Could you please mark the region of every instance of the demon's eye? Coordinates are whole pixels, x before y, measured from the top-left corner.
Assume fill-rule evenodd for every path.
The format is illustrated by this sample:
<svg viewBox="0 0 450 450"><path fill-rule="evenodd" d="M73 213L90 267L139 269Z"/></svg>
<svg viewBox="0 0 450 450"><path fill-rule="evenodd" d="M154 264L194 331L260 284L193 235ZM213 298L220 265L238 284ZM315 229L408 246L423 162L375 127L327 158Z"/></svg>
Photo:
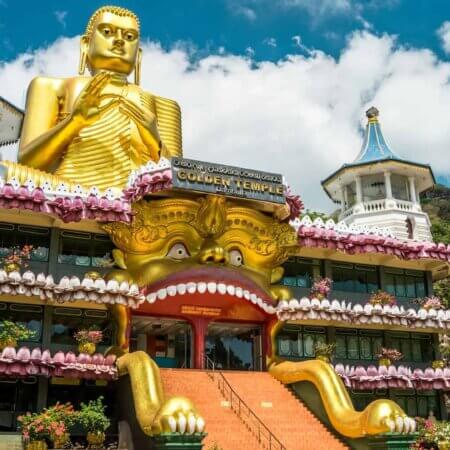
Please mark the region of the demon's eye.
<svg viewBox="0 0 450 450"><path fill-rule="evenodd" d="M173 259L180 260L187 258L190 256L188 251L184 244L182 243L175 243L169 250L167 254L167 256Z"/></svg>
<svg viewBox="0 0 450 450"><path fill-rule="evenodd" d="M231 265L237 266L241 266L243 263L243 257L241 252L237 249L232 249L234 250L230 250L229 255L229 260Z"/></svg>

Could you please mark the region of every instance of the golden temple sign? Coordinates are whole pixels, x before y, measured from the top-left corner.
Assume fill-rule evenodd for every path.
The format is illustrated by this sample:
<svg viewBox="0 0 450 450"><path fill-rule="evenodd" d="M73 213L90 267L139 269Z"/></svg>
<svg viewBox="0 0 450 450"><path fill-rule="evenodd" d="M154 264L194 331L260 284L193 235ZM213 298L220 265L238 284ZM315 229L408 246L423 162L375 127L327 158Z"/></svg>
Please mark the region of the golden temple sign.
<svg viewBox="0 0 450 450"><path fill-rule="evenodd" d="M200 316L215 317L220 316L222 310L221 308L209 307L194 305L182 305L181 307L181 311L179 311L183 314L186 314Z"/></svg>
<svg viewBox="0 0 450 450"><path fill-rule="evenodd" d="M178 189L226 195L227 196L284 204L285 202L284 189L282 175L212 163L183 158L176 157L172 158L173 186Z"/></svg>

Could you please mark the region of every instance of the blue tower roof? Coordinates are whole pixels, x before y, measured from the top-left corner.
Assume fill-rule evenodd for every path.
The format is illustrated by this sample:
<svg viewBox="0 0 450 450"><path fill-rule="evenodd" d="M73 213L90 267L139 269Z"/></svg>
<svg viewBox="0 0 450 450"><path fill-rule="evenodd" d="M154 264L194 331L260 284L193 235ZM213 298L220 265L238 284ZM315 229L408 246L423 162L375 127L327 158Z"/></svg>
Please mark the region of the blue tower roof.
<svg viewBox="0 0 450 450"><path fill-rule="evenodd" d="M360 152L355 160L350 165L355 165L374 161L378 161L390 159L401 160L399 156L393 152L384 139L378 119L379 111L374 107L372 107L366 111L366 116L368 117L368 121L365 132L364 140Z"/></svg>

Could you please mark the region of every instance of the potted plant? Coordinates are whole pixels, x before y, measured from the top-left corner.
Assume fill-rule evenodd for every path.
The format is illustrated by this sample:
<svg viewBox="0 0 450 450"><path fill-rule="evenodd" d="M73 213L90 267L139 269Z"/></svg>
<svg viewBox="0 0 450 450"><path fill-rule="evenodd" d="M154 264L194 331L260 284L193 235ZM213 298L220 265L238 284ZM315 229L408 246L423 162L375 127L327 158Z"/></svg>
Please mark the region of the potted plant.
<svg viewBox="0 0 450 450"><path fill-rule="evenodd" d="M399 351L395 349L387 348L381 348L380 352L376 355L379 361L378 360L380 367L381 365L385 366L389 366L394 362L400 360L403 356L403 354Z"/></svg>
<svg viewBox="0 0 450 450"><path fill-rule="evenodd" d="M62 448L69 442L70 438L69 432L76 420L76 413L70 401L61 405L58 401L55 405L45 409L42 414L53 424L57 423L59 426L52 430L50 434L50 439L53 443L54 448ZM64 427L59 424L63 423Z"/></svg>
<svg viewBox="0 0 450 450"><path fill-rule="evenodd" d="M75 340L78 342L78 349L80 353L86 353L90 355L94 354L96 350L96 344L100 343L103 339L103 335L102 331L93 329L88 330L86 329L82 329L77 331L74 335Z"/></svg>
<svg viewBox="0 0 450 450"><path fill-rule="evenodd" d="M97 400L93 400L86 404L81 402L81 408L76 417L77 423L79 423L87 434L86 438L89 444L90 448L98 448L102 447L105 437L105 431L110 425L110 421L105 414L106 407L103 403L103 398L101 395Z"/></svg>
<svg viewBox="0 0 450 450"><path fill-rule="evenodd" d="M34 413L27 413L26 415L18 417L17 421L19 421L23 439L26 445L26 450L47 450L47 444L46 439L51 439L52 436L63 436L66 432L66 427L63 421L59 420L60 421L55 420L44 411L42 414Z"/></svg>
<svg viewBox="0 0 450 450"><path fill-rule="evenodd" d="M437 421L433 418L424 419L422 418L416 418L417 426L418 438L411 448L414 450L427 450L429 449L450 450L450 422Z"/></svg>
<svg viewBox="0 0 450 450"><path fill-rule="evenodd" d="M427 311L431 309L438 310L443 308L444 307L442 302L440 298L436 296L429 296L429 297L422 298L420 302L420 306Z"/></svg>
<svg viewBox="0 0 450 450"><path fill-rule="evenodd" d="M24 325L7 320L2 320L0 323L0 351L7 347L17 347L17 341L27 340L34 337L37 332L30 330Z"/></svg>
<svg viewBox="0 0 450 450"><path fill-rule="evenodd" d="M441 355L444 366L447 364L450 357L450 337L445 334L440 336L439 351Z"/></svg>
<svg viewBox="0 0 450 450"><path fill-rule="evenodd" d="M378 291L372 294L368 301L368 303L374 306L377 305L385 306L386 305L392 306L396 304L396 298L391 294L387 292L380 290L378 290Z"/></svg>
<svg viewBox="0 0 450 450"><path fill-rule="evenodd" d="M314 346L315 358L321 360L325 362L330 363L336 347L335 343L328 344L321 342L317 342Z"/></svg>
<svg viewBox="0 0 450 450"><path fill-rule="evenodd" d="M311 288L310 293L310 298L316 298L320 300L327 298L331 290L332 284L332 280L329 278L322 278L315 280Z"/></svg>
<svg viewBox="0 0 450 450"><path fill-rule="evenodd" d="M8 253L0 257L0 262L3 266L3 269L7 272L19 271L23 267L28 267L28 262L31 256L31 252L34 246L30 245L24 245L23 247L15 246L10 248Z"/></svg>

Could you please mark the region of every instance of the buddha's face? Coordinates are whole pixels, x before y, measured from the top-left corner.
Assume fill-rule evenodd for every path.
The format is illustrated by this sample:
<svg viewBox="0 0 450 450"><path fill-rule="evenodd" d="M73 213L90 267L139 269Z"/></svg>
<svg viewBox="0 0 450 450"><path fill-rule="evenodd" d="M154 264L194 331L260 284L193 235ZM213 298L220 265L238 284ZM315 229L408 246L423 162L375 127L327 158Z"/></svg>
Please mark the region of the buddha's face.
<svg viewBox="0 0 450 450"><path fill-rule="evenodd" d="M270 284L281 279L283 271L280 265L287 256L287 249L296 244L295 232L286 224L281 224L257 211L234 205L230 205L220 198L196 201L183 199L152 200L135 205L135 216L132 226L121 224L113 224L105 226L117 246L121 248L122 265L133 280L148 293L175 286L191 283L222 283L228 286L237 286L254 294L263 308L272 305L273 297Z"/></svg>
<svg viewBox="0 0 450 450"><path fill-rule="evenodd" d="M90 69L95 73L100 70L107 70L129 75L133 71L139 46L139 31L137 22L133 17L119 16L110 12L104 12L99 15L95 21L91 35L85 38L89 39L88 46L88 60Z"/></svg>

